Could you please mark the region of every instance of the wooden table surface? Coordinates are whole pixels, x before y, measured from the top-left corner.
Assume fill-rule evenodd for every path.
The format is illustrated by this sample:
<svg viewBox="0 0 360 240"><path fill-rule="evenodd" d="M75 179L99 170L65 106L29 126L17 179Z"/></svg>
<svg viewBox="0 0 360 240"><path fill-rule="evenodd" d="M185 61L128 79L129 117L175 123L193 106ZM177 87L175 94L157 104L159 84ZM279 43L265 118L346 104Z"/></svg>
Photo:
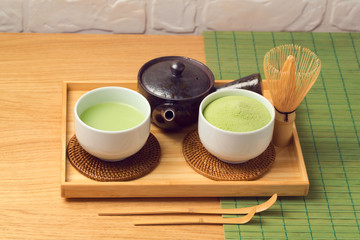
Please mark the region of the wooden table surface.
<svg viewBox="0 0 360 240"><path fill-rule="evenodd" d="M136 82L138 69L147 61L160 56L173 55L187 56L205 62L203 40L201 36L164 36L142 35L51 34L1 33L0 38L0 210L0 239L223 239L223 226L199 226L195 225L173 226L133 226L132 221L136 217L98 217L97 213L103 211L118 211L139 208L146 209L155 209L175 207L220 207L219 198L193 198L111 199L63 199L60 195L61 128L62 81L77 81L96 81L107 80L126 81L130 80Z"/></svg>

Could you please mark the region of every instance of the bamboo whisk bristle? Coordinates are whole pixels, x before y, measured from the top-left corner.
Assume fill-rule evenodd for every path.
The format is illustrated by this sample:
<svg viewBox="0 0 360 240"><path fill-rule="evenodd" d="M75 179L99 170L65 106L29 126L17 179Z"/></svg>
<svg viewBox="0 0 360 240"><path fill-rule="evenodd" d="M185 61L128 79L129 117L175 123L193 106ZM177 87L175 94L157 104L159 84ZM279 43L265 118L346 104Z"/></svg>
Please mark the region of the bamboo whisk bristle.
<svg viewBox="0 0 360 240"><path fill-rule="evenodd" d="M298 107L315 82L320 72L321 66L321 62L315 53L308 49L295 45L290 44L288 45L283 45L272 49L264 56L264 71L268 86L274 105L278 111L285 112L292 112Z"/></svg>

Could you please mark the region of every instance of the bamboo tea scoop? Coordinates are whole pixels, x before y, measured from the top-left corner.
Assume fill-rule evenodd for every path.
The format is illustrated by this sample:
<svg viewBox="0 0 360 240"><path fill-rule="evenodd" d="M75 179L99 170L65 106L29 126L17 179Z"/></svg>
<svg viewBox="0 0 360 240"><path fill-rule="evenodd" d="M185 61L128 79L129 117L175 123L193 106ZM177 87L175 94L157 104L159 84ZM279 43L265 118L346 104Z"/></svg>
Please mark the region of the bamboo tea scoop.
<svg viewBox="0 0 360 240"><path fill-rule="evenodd" d="M242 217L236 218L222 218L200 217L191 217L185 218L163 219L158 219L160 220L154 219L145 220L133 221L134 225L177 225L198 224L208 224L212 225L217 224L234 224L238 225L240 224L244 224L250 221L255 214L256 210L254 206L249 212L248 214Z"/></svg>
<svg viewBox="0 0 360 240"><path fill-rule="evenodd" d="M268 209L276 202L277 198L277 194L276 193L272 195L272 197L265 202L261 204L251 207L242 208L228 209L199 208L199 209L194 208L190 208L174 210L162 210L140 211L134 211L114 213L99 213L99 216L116 216L135 215L170 214L247 214L254 208L256 213L262 212Z"/></svg>

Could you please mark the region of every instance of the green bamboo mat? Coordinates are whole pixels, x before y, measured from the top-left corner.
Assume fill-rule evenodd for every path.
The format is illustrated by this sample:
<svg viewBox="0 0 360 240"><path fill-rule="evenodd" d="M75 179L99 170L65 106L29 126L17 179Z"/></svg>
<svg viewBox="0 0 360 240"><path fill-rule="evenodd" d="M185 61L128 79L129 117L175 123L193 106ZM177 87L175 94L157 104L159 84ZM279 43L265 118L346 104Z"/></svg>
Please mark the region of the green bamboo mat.
<svg viewBox="0 0 360 240"><path fill-rule="evenodd" d="M263 57L268 50L278 45L293 43L306 47L314 51L322 61L322 70L315 84L297 110L296 124L310 182L310 189L307 197L280 197L275 206L268 211L256 215L252 221L245 225L224 225L225 239L360 239L360 143L359 139L360 131L360 33L318 33L264 32L203 32L207 64L214 73L216 79L234 79L258 72L264 79L263 66ZM263 202L266 198L221 198L221 204L223 208L250 206Z"/></svg>

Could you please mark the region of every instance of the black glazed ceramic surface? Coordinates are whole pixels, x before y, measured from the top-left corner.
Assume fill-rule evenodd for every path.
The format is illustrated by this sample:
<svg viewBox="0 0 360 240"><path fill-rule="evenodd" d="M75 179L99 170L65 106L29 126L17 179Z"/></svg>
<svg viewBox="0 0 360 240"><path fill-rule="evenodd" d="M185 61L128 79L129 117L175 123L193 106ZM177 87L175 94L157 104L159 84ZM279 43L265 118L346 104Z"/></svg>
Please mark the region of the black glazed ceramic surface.
<svg viewBox="0 0 360 240"><path fill-rule="evenodd" d="M173 56L163 57L152 60L145 64L140 71L139 76L139 82L146 91L158 97L171 100L179 100L197 97L210 90L212 86L212 80L214 77L211 71L203 64L195 60L189 58Z"/></svg>
<svg viewBox="0 0 360 240"><path fill-rule="evenodd" d="M257 92L261 95L261 79L260 74L254 74L234 81L216 88L214 86L214 76L210 69L205 65L198 61L193 59L179 56L166 56L151 60L143 65L139 71L138 76L138 90L142 95L146 97L150 104L152 111L152 122L160 128L170 130L178 130L196 122L198 117L199 106L202 100L209 94L219 89L228 88L235 88L248 89Z"/></svg>

